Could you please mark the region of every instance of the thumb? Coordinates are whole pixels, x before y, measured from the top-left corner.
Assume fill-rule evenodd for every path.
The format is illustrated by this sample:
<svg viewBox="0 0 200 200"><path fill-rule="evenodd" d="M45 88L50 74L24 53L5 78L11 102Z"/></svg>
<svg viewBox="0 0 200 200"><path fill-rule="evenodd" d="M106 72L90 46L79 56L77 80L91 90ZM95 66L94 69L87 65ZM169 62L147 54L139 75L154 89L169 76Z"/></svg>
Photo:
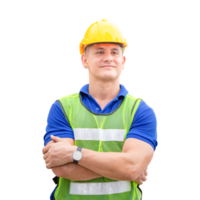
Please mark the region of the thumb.
<svg viewBox="0 0 200 200"><path fill-rule="evenodd" d="M51 135L52 136L50 136L53 141L53 142L57 142L61 141L61 138Z"/></svg>

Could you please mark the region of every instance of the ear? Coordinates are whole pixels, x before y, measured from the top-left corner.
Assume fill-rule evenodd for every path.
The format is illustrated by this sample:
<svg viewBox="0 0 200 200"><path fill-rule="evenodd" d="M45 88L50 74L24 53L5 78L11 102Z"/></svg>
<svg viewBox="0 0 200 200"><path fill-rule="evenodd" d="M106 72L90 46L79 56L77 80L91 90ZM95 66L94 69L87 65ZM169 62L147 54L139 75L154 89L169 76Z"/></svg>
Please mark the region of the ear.
<svg viewBox="0 0 200 200"><path fill-rule="evenodd" d="M84 53L81 57L82 64L85 69L88 69L88 59L86 55Z"/></svg>
<svg viewBox="0 0 200 200"><path fill-rule="evenodd" d="M128 62L128 56L124 55L123 56L123 62L122 60L123 71L127 70L126 69L126 66Z"/></svg>

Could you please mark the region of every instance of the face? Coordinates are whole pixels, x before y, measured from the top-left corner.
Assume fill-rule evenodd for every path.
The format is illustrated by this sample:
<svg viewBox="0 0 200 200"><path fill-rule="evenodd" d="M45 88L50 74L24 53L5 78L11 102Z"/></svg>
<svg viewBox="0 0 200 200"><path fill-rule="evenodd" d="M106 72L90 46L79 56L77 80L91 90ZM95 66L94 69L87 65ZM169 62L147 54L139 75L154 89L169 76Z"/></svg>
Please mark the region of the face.
<svg viewBox="0 0 200 200"><path fill-rule="evenodd" d="M124 68L125 60L125 58L122 53L122 50L120 46L116 44L106 44L103 43L99 44L95 44L91 46L87 49L86 54L82 55L81 60L82 58L82 63L84 67L85 68L89 70L89 76L93 78L94 79L98 79L104 81L111 81L119 78L119 76Z"/></svg>

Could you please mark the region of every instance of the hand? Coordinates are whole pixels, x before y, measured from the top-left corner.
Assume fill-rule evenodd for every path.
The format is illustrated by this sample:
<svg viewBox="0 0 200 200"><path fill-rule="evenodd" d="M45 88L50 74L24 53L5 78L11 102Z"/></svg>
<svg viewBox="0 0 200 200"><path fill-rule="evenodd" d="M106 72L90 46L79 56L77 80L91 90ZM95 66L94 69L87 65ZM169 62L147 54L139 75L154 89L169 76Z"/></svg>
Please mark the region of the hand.
<svg viewBox="0 0 200 200"><path fill-rule="evenodd" d="M49 145L44 147L43 150L43 155L44 153L43 159L45 160L46 166L49 170L50 169L53 167L63 165L73 161L72 154L76 149L76 147L71 145L67 140L64 140L58 137L51 135L51 140L52 138L53 143L49 144Z"/></svg>
<svg viewBox="0 0 200 200"><path fill-rule="evenodd" d="M148 180L147 179L146 176L148 175L147 171L147 167L140 176L135 180L134 181L138 183L140 185L142 185L144 181Z"/></svg>

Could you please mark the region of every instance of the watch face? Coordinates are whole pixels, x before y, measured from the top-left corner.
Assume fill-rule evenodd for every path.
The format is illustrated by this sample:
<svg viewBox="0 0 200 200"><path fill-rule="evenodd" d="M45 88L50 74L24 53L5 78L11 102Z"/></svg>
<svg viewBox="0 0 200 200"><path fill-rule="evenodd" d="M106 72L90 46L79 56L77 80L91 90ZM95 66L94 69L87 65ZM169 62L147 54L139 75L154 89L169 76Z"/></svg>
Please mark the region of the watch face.
<svg viewBox="0 0 200 200"><path fill-rule="evenodd" d="M75 151L73 154L73 159L77 161L79 161L82 157L82 153L79 151Z"/></svg>

